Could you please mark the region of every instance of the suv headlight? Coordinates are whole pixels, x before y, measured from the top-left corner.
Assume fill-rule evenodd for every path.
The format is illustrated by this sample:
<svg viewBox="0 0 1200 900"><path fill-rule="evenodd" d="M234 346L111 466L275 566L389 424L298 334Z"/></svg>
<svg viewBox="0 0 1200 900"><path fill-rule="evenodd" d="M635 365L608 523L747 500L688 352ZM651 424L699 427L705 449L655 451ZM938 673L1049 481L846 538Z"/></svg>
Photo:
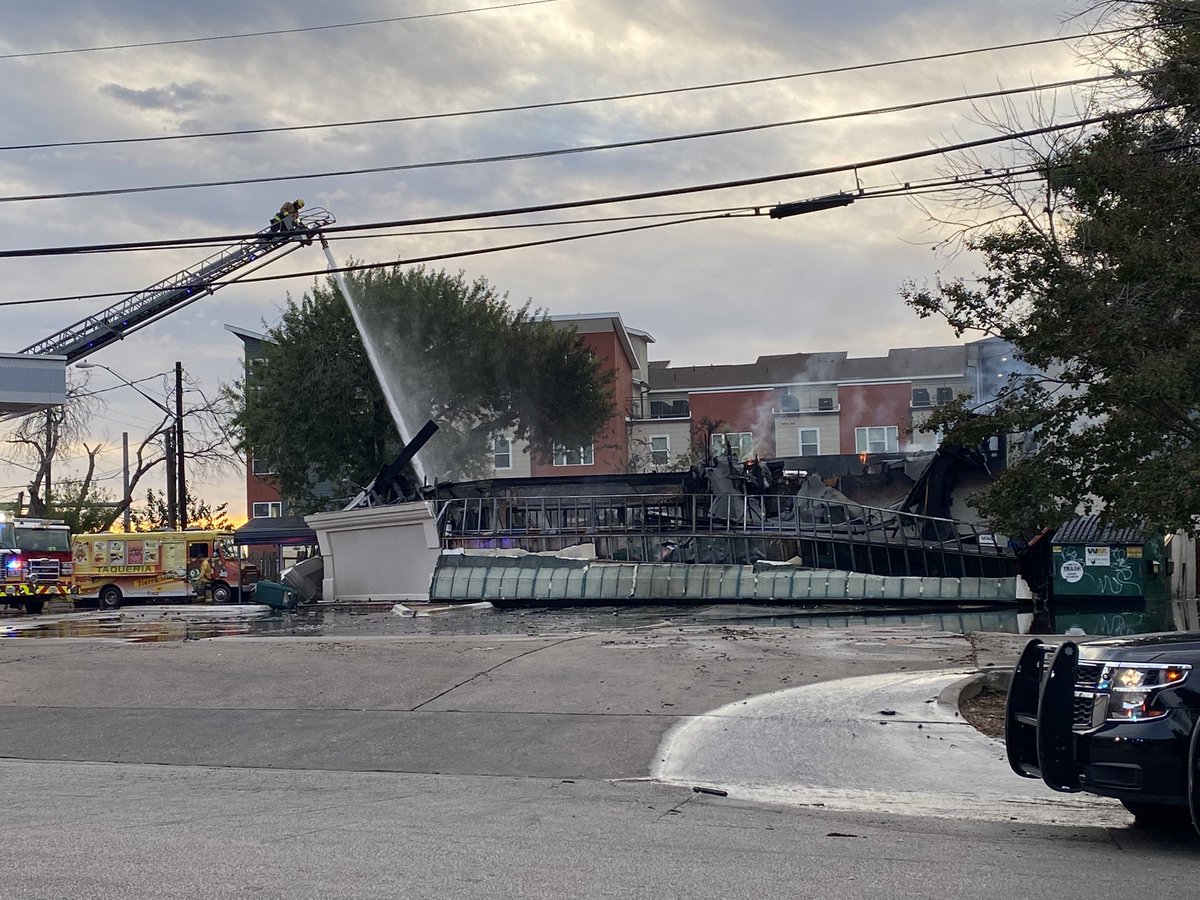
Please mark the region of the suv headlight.
<svg viewBox="0 0 1200 900"><path fill-rule="evenodd" d="M1185 680L1191 667L1187 665L1133 663L1105 665L1098 686L1098 690L1109 692L1107 721L1135 721L1160 718L1166 715L1168 710L1156 704L1158 692L1162 688L1176 686Z"/></svg>

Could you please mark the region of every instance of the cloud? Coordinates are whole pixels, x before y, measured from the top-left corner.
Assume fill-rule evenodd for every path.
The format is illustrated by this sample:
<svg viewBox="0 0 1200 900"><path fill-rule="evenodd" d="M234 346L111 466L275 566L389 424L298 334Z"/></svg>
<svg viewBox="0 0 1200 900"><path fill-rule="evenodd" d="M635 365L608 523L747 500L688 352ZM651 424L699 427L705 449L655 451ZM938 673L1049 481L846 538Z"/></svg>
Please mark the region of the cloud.
<svg viewBox="0 0 1200 900"><path fill-rule="evenodd" d="M101 94L132 106L146 110L168 110L174 112L183 112L205 104L216 104L227 103L231 99L228 95L212 92L209 85L198 81L182 85L175 83L162 87L136 89L113 83L103 85L100 89Z"/></svg>

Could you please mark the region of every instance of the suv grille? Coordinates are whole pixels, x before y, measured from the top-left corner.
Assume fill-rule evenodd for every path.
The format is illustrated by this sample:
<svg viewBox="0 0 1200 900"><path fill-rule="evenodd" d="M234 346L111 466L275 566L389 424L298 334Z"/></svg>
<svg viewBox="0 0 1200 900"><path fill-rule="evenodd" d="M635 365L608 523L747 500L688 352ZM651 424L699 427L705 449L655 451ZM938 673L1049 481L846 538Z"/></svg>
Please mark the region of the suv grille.
<svg viewBox="0 0 1200 900"><path fill-rule="evenodd" d="M1077 667L1076 686L1081 689L1093 689L1099 684L1104 665L1101 663L1086 663L1080 662Z"/></svg>
<svg viewBox="0 0 1200 900"><path fill-rule="evenodd" d="M1092 719L1095 702L1095 695L1077 692L1074 698L1073 709L1073 729L1078 730L1086 730L1093 727Z"/></svg>

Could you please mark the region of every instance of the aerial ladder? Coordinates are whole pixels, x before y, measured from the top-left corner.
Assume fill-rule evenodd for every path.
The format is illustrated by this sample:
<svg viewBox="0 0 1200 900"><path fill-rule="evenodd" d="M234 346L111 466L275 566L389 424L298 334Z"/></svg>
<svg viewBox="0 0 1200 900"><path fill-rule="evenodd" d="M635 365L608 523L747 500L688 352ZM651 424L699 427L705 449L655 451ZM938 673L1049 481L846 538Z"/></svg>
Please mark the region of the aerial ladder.
<svg viewBox="0 0 1200 900"><path fill-rule="evenodd" d="M297 228L279 231L274 225L222 249L201 261L99 312L92 314L24 349L25 354L64 356L68 363L81 359L223 287L242 279L266 265L311 243L314 237L320 237L320 231L336 221L331 213L319 207L307 210L298 216Z"/></svg>

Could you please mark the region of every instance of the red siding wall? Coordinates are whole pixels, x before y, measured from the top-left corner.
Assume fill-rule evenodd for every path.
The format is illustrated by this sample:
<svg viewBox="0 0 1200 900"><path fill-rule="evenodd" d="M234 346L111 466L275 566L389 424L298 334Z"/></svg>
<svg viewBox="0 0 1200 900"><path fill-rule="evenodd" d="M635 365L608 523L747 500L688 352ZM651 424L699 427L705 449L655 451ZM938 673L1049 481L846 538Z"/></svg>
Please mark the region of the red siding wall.
<svg viewBox="0 0 1200 900"><path fill-rule="evenodd" d="M629 441L626 425L627 408L632 394L633 372L629 361L619 343L616 333L610 332L579 334L579 339L605 367L615 373L612 384L614 407L614 414L596 437L594 445L594 463L590 466L553 466L552 461L542 462L536 459L531 460L531 475L536 476L572 476L584 474L612 474L626 472L629 459Z"/></svg>
<svg viewBox="0 0 1200 900"><path fill-rule="evenodd" d="M280 501L280 493L275 483L269 476L265 478L253 475L252 458L248 456L246 469L247 493L247 502L246 515L247 519L252 517L254 502L275 502Z"/></svg>
<svg viewBox="0 0 1200 900"><path fill-rule="evenodd" d="M704 419L724 424L723 430L734 432L752 432L755 440L755 449L763 457L775 456L774 417L771 412L777 394L769 389L711 393L693 393L689 394L693 440L703 440Z"/></svg>
<svg viewBox="0 0 1200 900"><path fill-rule="evenodd" d="M852 454L856 452L855 429L859 427L878 427L895 426L898 430L899 447L902 451L909 442L908 430L911 424L911 404L912 390L910 382L897 383L858 385L841 385L838 389L841 453Z"/></svg>

